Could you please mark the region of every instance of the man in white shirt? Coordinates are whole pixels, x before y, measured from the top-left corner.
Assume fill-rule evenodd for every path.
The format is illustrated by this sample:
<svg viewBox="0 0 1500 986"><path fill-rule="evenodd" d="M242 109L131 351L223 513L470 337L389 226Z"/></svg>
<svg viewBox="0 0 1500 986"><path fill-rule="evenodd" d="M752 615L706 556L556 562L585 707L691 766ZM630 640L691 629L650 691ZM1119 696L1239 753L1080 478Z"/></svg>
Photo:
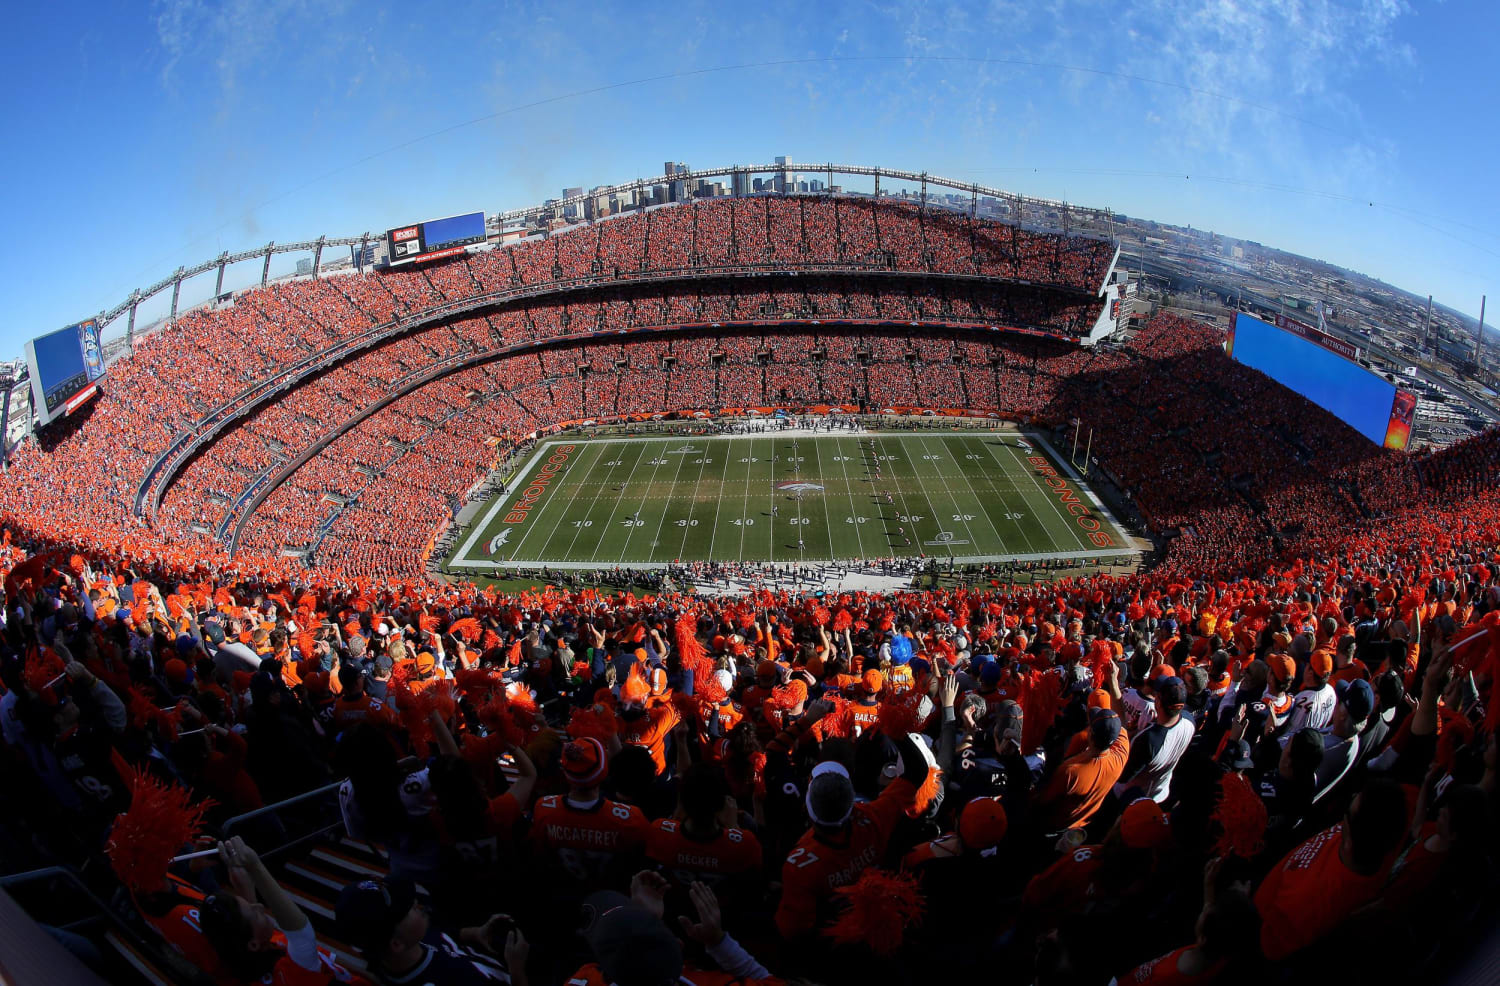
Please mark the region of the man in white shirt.
<svg viewBox="0 0 1500 986"><path fill-rule="evenodd" d="M1196 732L1196 727L1192 719L1183 715L1186 698L1185 683L1175 675L1158 679L1155 684L1155 722L1132 737L1130 755L1119 782L1114 785L1113 792L1119 798L1132 788L1138 791L1139 795L1160 803L1167 799L1175 767L1187 750Z"/></svg>
<svg viewBox="0 0 1500 986"><path fill-rule="evenodd" d="M1334 668L1331 654L1325 650L1312 652L1304 679L1304 687L1293 699L1292 709L1278 740L1284 748L1291 737L1304 728L1309 727L1325 733L1331 725L1337 700L1334 687L1328 682Z"/></svg>

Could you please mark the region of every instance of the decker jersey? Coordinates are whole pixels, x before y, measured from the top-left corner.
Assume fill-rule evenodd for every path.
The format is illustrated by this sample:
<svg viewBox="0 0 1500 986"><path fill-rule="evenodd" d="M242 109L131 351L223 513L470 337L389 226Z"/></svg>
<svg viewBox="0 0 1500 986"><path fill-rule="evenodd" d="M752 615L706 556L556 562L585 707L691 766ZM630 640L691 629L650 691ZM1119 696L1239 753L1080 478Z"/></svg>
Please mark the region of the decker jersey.
<svg viewBox="0 0 1500 986"><path fill-rule="evenodd" d="M712 886L726 878L752 871L760 865L762 856L759 841L752 833L736 828L722 829L714 839L706 842L695 841L687 836L678 820L662 819L652 824L647 835L646 850L648 856L673 881L685 887L698 880Z"/></svg>

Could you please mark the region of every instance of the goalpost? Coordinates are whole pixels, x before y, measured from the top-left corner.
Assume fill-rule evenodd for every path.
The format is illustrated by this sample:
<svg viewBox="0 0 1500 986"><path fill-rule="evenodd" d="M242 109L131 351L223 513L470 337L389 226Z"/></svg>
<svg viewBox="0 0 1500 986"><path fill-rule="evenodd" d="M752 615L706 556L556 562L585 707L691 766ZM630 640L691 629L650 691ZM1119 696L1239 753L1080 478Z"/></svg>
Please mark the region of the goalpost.
<svg viewBox="0 0 1500 986"><path fill-rule="evenodd" d="M1087 442L1082 463L1078 461L1078 450L1081 427L1081 420L1073 417L1072 422L1076 428L1070 455L1070 462L1073 467L1082 477L1087 478L1089 474L1089 464L1091 457L1092 435L1093 430L1091 426L1087 434Z"/></svg>

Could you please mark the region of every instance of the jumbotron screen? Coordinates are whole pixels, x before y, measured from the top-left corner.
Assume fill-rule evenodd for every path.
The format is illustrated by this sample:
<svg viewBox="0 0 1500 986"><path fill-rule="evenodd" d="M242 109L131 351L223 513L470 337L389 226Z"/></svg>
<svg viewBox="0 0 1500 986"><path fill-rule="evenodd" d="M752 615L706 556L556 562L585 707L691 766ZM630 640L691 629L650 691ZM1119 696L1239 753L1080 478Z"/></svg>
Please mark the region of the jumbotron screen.
<svg viewBox="0 0 1500 986"><path fill-rule="evenodd" d="M1415 396L1396 387L1394 383L1302 335L1284 330L1247 314L1237 313L1226 347L1231 358L1260 371L1340 418L1371 441L1390 448L1404 449L1409 439L1415 407Z"/></svg>
<svg viewBox="0 0 1500 986"><path fill-rule="evenodd" d="M97 390L93 383L104 373L104 361L98 326L93 319L48 334L27 342L25 348L30 374L34 410L39 424L44 425L74 410L85 402Z"/></svg>
<svg viewBox="0 0 1500 986"><path fill-rule="evenodd" d="M478 212L399 227L387 231L387 258L392 266L420 260L431 260L458 254L468 245L486 242L485 213Z"/></svg>

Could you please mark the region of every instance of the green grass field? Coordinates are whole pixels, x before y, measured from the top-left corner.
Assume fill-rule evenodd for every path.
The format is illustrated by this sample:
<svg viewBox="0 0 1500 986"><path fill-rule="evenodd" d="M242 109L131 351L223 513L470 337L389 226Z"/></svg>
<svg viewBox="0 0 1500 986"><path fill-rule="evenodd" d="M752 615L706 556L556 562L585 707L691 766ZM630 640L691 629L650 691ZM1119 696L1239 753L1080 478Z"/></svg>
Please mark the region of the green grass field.
<svg viewBox="0 0 1500 986"><path fill-rule="evenodd" d="M700 560L774 562L849 560L923 555L959 561L1024 560L1117 556L1131 552L1122 530L1095 497L1035 437L1002 432L898 433L553 440L543 443L520 470L507 495L495 497L460 536L445 568L461 574L521 567L582 568L639 567Z"/></svg>

